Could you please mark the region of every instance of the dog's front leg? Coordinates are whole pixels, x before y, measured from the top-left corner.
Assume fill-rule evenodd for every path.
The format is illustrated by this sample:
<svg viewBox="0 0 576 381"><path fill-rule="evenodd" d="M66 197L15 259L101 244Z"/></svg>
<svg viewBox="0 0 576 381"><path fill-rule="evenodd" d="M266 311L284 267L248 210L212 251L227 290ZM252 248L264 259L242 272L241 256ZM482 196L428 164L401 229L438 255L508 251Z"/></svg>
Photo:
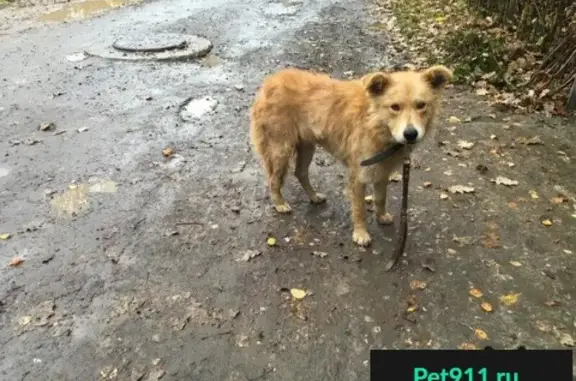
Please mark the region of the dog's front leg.
<svg viewBox="0 0 576 381"><path fill-rule="evenodd" d="M392 224L393 220L393 216L387 212L387 199L388 175L385 180L374 184L374 197L375 211L377 222L381 224L386 225Z"/></svg>
<svg viewBox="0 0 576 381"><path fill-rule="evenodd" d="M353 241L361 246L368 246L371 242L371 237L367 230L366 217L365 197L366 187L364 183L360 182L356 176L350 176L348 184L348 194L350 199L353 225Z"/></svg>

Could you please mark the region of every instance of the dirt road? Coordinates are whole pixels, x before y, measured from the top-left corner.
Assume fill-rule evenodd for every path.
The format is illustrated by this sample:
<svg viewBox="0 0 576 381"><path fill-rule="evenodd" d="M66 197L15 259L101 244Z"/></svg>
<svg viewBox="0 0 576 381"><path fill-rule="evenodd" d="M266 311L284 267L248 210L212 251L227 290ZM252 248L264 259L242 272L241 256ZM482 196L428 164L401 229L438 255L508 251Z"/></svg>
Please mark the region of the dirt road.
<svg viewBox="0 0 576 381"><path fill-rule="evenodd" d="M264 74L288 65L319 69L341 77L395 64L401 60L382 31L369 31L376 18L361 1L171 1L149 2L81 21L42 25L0 36L0 235L0 312L0 380L125 380L368 380L369 348L449 348L475 346L558 348L573 345L576 335L575 196L576 131L570 121L497 113L460 90L451 89L438 133L415 157L411 194L411 223L406 259L395 274L382 271L392 247L393 228L370 227L376 243L365 251L352 245L347 200L343 197L345 170L321 152L311 168L312 180L329 197L327 205L311 206L292 176L285 193L294 210L293 215L278 217L269 206L262 172L248 145L248 107ZM69 57L110 36L155 34L162 32L196 34L209 39L214 45L211 55L199 61L160 63L110 61L93 57L77 61ZM179 119L179 104L188 98L209 99L193 121ZM397 213L400 188L397 182L391 191L391 208ZM304 289L309 293L302 301L292 301L289 289ZM169 159L161 154L166 146L176 153ZM15 256L25 261L17 266L8 266ZM278 241L273 248L265 243L270 236ZM55 123L45 131L39 130L41 123Z"/></svg>

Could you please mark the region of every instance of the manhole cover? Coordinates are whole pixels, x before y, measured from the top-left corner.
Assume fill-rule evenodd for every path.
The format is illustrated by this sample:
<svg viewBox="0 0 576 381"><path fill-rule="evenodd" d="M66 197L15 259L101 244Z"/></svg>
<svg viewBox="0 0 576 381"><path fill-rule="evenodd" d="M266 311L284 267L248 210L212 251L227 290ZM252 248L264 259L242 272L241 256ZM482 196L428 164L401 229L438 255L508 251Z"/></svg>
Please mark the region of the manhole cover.
<svg viewBox="0 0 576 381"><path fill-rule="evenodd" d="M187 40L181 36L183 35L171 34L158 34L158 35L139 37L123 37L115 41L112 46L116 49L126 52L146 52L151 53L158 52L181 49L185 48L187 45Z"/></svg>
<svg viewBox="0 0 576 381"><path fill-rule="evenodd" d="M153 36L128 36L119 38L112 42L98 44L86 50L87 54L109 59L133 61L142 60L158 60L156 61L195 59L206 56L212 49L213 45L209 40L193 35L165 34L158 34Z"/></svg>

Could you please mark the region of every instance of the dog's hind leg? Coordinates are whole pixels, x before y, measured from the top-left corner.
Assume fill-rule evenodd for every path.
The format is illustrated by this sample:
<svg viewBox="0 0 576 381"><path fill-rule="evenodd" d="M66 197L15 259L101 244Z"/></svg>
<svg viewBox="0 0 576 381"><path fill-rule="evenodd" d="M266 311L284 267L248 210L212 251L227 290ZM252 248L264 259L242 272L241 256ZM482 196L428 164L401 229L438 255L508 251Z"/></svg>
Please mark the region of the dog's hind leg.
<svg viewBox="0 0 576 381"><path fill-rule="evenodd" d="M265 155L264 164L268 177L268 182L270 197L273 204L277 212L282 213L291 213L291 207L284 198L282 194L282 190L292 154L291 152L284 152L281 150L277 150L271 149L270 155Z"/></svg>
<svg viewBox="0 0 576 381"><path fill-rule="evenodd" d="M323 193L318 193L312 186L309 179L309 168L315 152L315 145L310 143L301 143L297 149L296 154L295 176L299 181L312 203L319 204L326 201L326 197Z"/></svg>

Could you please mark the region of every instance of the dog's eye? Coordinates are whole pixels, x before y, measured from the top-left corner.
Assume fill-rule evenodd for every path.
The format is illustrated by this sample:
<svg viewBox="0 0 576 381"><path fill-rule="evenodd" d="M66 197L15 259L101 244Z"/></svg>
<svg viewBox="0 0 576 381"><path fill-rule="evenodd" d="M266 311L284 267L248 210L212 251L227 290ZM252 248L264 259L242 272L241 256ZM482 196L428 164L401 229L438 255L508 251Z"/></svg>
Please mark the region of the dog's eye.
<svg viewBox="0 0 576 381"><path fill-rule="evenodd" d="M392 110L398 112L396 111L400 111L400 106L397 104L393 104L390 106Z"/></svg>
<svg viewBox="0 0 576 381"><path fill-rule="evenodd" d="M416 109L421 110L422 110L426 107L426 103L424 102L417 102L416 105Z"/></svg>

